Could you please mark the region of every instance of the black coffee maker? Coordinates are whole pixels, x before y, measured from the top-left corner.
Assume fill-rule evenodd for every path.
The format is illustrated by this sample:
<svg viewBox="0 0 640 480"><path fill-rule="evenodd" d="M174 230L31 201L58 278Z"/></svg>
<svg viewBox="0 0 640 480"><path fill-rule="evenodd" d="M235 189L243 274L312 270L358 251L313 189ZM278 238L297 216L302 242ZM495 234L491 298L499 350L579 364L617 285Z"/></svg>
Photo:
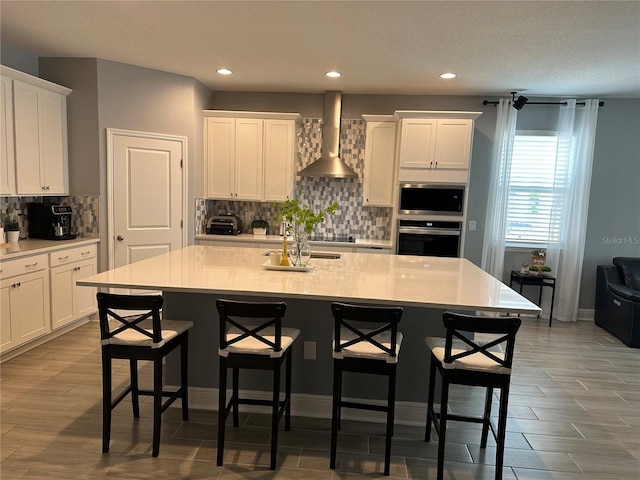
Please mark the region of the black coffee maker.
<svg viewBox="0 0 640 480"><path fill-rule="evenodd" d="M64 240L76 238L76 235L71 233L73 211L71 206L54 203L28 203L28 213L29 235L32 238L36 238L52 240Z"/></svg>

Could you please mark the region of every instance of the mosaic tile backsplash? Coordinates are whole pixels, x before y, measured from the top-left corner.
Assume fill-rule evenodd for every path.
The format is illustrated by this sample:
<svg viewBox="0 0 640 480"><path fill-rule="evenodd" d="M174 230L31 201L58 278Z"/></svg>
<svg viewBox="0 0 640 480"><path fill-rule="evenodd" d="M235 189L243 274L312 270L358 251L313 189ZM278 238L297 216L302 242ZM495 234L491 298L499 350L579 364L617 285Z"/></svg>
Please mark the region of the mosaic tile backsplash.
<svg viewBox="0 0 640 480"><path fill-rule="evenodd" d="M20 239L27 238L29 230L27 211L27 204L33 202L41 202L66 204L72 206L74 214L72 218L72 232L77 234L80 237L97 237L99 234L99 196L90 196L72 195L67 197L0 197L0 210L4 212L9 206L19 215L20 231ZM87 212L85 220L85 212Z"/></svg>
<svg viewBox="0 0 640 480"><path fill-rule="evenodd" d="M339 209L333 217L328 217L325 223L317 226L314 233L323 235L352 236L356 238L375 240L390 240L392 208L363 206L363 179L366 124L365 120L342 120L340 136L340 158L358 174L358 178L339 179L296 177L295 196L301 204L309 205L314 211L325 207L335 200L339 203ZM265 219L269 224L268 234L279 234L279 225L277 221L277 210L268 202L260 202L196 199L195 209L196 217L195 227L197 235L205 232L207 215L231 212L239 216L243 222L243 232L250 233L250 223L256 219ZM322 139L322 120L306 118L297 124L297 158L296 171L300 170L320 156Z"/></svg>

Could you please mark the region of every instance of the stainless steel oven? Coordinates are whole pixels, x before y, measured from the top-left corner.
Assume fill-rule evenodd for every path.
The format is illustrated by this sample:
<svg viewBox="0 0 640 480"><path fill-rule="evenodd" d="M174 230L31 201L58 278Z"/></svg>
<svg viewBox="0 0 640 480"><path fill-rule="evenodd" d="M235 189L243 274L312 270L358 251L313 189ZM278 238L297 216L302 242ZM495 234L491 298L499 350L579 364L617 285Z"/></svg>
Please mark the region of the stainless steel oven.
<svg viewBox="0 0 640 480"><path fill-rule="evenodd" d="M399 189L400 194L398 214L402 215L457 216L462 216L463 212L465 189L465 185L433 184L417 184L400 184Z"/></svg>
<svg viewBox="0 0 640 480"><path fill-rule="evenodd" d="M412 220L400 219L398 225L397 254L402 255L436 256L445 257L459 257L460 255L462 222L448 221Z"/></svg>

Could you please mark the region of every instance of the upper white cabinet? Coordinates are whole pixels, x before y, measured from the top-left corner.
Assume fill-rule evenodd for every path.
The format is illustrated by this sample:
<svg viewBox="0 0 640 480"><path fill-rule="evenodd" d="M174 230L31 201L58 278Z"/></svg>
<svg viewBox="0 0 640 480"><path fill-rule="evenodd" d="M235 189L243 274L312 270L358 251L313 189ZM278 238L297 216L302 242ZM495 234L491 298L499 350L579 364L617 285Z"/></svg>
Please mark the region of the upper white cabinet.
<svg viewBox="0 0 640 480"><path fill-rule="evenodd" d="M3 79L11 79L13 108L13 147L15 167L15 195L68 195L68 165L66 97L72 90L2 66ZM2 189L2 194L10 195Z"/></svg>
<svg viewBox="0 0 640 480"><path fill-rule="evenodd" d="M204 111L205 193L206 198L241 200L283 200L290 198L293 188L295 121L300 114L288 114L226 111Z"/></svg>
<svg viewBox="0 0 640 480"><path fill-rule="evenodd" d="M399 181L467 182L470 166L474 121L482 112L449 112L427 111L396 111L395 116L400 119L399 176Z"/></svg>
<svg viewBox="0 0 640 480"><path fill-rule="evenodd" d="M362 115L367 123L366 136L363 194L363 206L378 206L389 207L393 206L393 199L395 168L395 158L397 123L392 116L368 115Z"/></svg>
<svg viewBox="0 0 640 480"><path fill-rule="evenodd" d="M0 102L0 127L1 131L0 144L0 195L16 195L14 141L13 128L14 124L13 119L13 82L11 78L0 76L1 83Z"/></svg>

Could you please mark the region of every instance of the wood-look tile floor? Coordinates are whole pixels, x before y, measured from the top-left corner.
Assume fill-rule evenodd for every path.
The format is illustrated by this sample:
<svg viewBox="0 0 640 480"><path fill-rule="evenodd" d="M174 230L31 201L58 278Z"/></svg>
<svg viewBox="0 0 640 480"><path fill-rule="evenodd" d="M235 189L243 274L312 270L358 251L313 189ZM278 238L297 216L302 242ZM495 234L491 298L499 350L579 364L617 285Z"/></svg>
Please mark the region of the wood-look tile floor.
<svg viewBox="0 0 640 480"><path fill-rule="evenodd" d="M242 414L240 429L228 428L224 467L216 467L216 411L191 410L191 421L182 422L179 409L170 409L164 414L160 457L151 458L151 403L145 402L138 422L131 418L130 402L123 402L114 412L110 453L101 454L101 378L97 323L90 323L1 365L1 411L0 476L2 480L21 479L232 479L336 479L383 478L383 425L344 420L339 442L338 467L334 472L328 468L330 420L294 417L292 431L280 433L278 470L269 472L269 416L261 414ZM510 400L504 479L636 479L640 477L640 350L629 348L593 323L564 324L557 321L550 329L543 320L525 319L517 338L517 350ZM484 451L480 450L478 425L451 422L447 435L445 479L494 479L495 442ZM423 443L423 427L398 425L394 433L391 478L435 479L437 440ZM450 410L457 413L482 411L482 392L475 389L459 389L452 392ZM127 364L116 364L115 380L123 384L127 378ZM151 382L149 368L143 369L143 382Z"/></svg>

